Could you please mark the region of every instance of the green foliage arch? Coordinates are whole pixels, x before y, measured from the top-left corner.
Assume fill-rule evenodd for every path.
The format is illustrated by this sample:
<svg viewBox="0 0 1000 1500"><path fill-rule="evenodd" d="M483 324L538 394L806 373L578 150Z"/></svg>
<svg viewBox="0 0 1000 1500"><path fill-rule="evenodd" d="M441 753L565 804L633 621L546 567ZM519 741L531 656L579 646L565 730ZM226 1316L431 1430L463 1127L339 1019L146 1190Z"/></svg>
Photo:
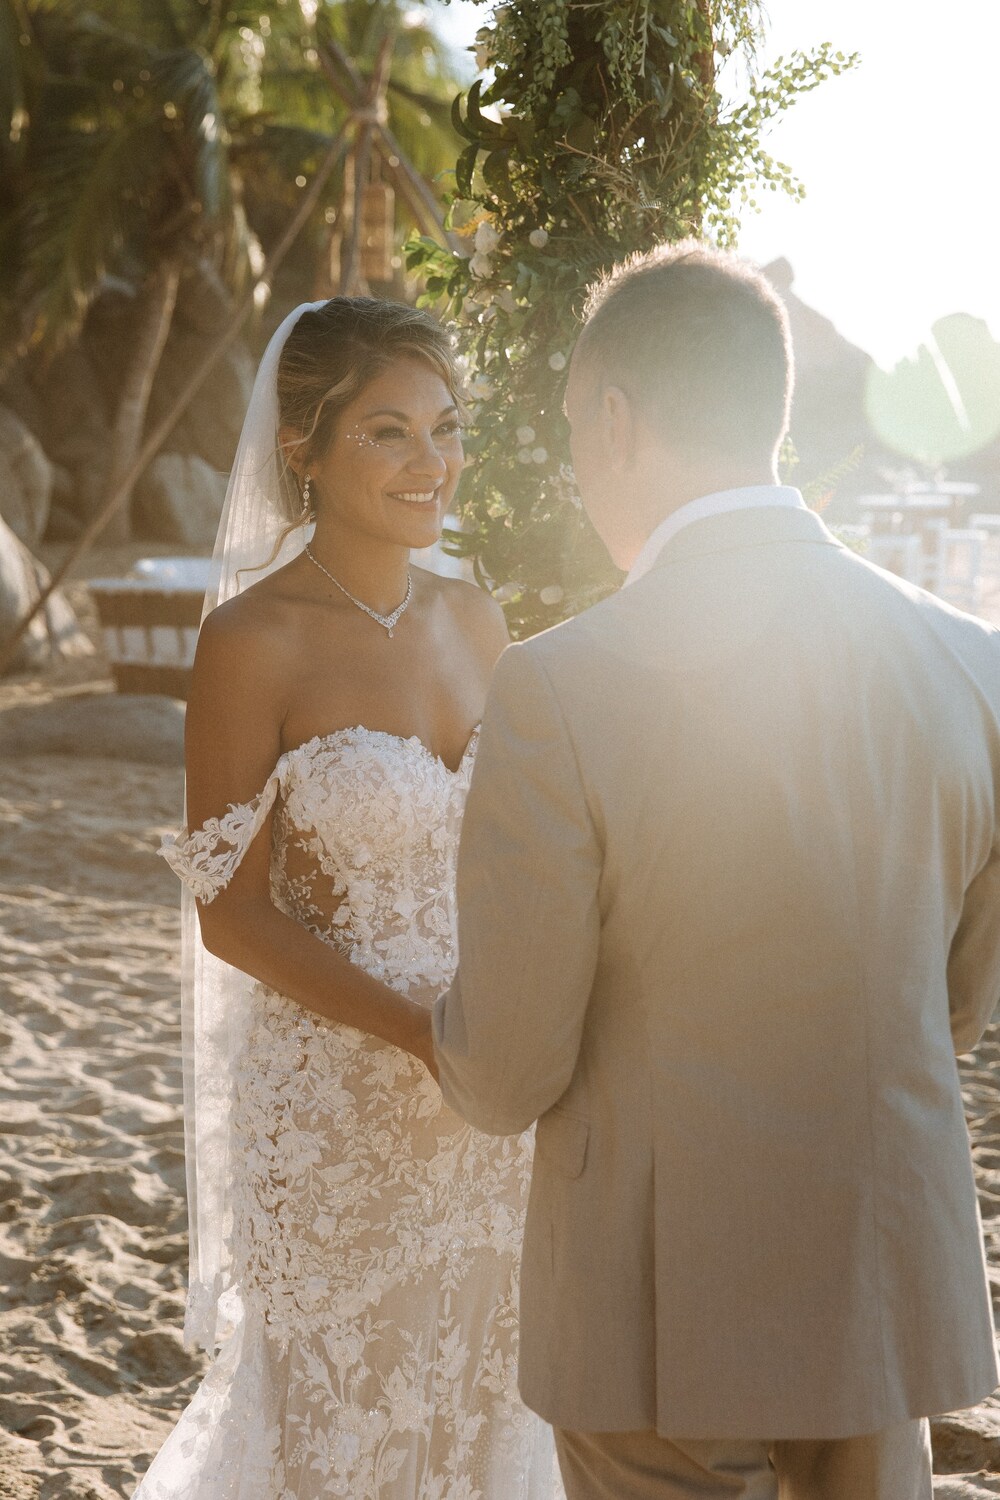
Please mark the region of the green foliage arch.
<svg viewBox="0 0 1000 1500"><path fill-rule="evenodd" d="M762 143L769 122L799 96L855 62L826 45L810 56L796 54L763 72L756 63L761 8L751 0L509 0L494 10L477 37L479 65L494 73L455 102L454 124L466 143L456 163L450 222L465 244L456 253L423 238L410 243L407 265L425 279L424 301L458 323L472 372L473 420L468 446L472 466L463 483L463 531L449 538L452 550L473 557L478 577L504 602L514 634L531 634L592 603L615 586L618 577L580 511L568 465L568 434L562 406L566 370L585 290L599 274L628 254L694 234L728 246L735 242L739 208L761 191L803 192L787 166L771 158ZM735 76L736 103L724 103L722 72Z"/></svg>

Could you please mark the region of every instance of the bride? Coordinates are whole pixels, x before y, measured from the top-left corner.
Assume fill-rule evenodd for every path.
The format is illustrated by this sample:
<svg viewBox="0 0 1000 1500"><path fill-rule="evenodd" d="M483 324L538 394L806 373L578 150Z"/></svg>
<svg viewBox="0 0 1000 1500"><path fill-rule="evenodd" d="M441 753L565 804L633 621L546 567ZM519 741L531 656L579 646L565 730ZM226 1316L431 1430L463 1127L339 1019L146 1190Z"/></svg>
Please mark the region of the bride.
<svg viewBox="0 0 1000 1500"><path fill-rule="evenodd" d="M186 886L185 1063L192 1257L187 1333L216 1356L201 1386L136 1491L135 1500L551 1500L556 1486L550 1431L519 1402L516 1386L518 1260L530 1165L530 1140L482 1137L445 1106L434 1079L428 1007L450 980L456 961L453 885L459 827L489 675L507 637L499 607L479 589L411 567L408 552L435 542L463 467L458 381L448 336L427 314L373 299L337 298L295 310L273 337L257 377L217 544L219 582L200 636L187 717L187 835L162 851Z"/></svg>

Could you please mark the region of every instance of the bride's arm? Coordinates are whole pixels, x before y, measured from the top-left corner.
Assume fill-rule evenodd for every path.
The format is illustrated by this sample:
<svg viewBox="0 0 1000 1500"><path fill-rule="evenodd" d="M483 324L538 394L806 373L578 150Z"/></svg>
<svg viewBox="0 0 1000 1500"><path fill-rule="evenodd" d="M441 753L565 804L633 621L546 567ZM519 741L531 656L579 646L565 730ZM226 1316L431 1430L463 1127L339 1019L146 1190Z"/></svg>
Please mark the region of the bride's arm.
<svg viewBox="0 0 1000 1500"><path fill-rule="evenodd" d="M411 1053L434 1072L429 1012L422 1006L382 984L272 903L269 886L272 815L268 814L225 888L211 901L198 904L203 943L210 952L324 1018L368 1032ZM200 637L186 719L187 812L189 829L197 829L231 805L248 803L262 791L281 754L280 729L286 706L283 695L289 672L273 642L275 632L256 627L252 611L221 606L207 618Z"/></svg>

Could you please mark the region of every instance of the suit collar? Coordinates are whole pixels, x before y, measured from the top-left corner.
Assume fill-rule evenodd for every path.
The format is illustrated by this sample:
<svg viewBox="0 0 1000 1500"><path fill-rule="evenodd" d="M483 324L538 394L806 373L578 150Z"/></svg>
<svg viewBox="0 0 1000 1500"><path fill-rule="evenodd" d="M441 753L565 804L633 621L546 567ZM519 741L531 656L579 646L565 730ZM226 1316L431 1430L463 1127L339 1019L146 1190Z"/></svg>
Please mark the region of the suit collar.
<svg viewBox="0 0 1000 1500"><path fill-rule="evenodd" d="M770 508L805 509L805 503L799 491L793 487L771 483L755 485L747 485L706 494L682 505L667 515L655 528L645 542L627 574L624 586L629 586L651 569L665 546L679 533L697 521L736 511Z"/></svg>
<svg viewBox="0 0 1000 1500"><path fill-rule="evenodd" d="M693 521L666 543L650 570L656 572L689 558L784 543L799 543L842 546L817 514L805 508L776 508L730 511L730 512Z"/></svg>

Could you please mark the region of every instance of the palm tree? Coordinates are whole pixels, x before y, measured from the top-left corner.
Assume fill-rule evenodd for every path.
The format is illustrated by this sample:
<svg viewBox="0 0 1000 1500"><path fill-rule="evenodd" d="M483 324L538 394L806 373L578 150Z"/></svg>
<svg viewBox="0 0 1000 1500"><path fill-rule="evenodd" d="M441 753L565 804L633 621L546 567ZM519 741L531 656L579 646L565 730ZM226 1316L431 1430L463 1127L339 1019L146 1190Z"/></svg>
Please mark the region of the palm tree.
<svg viewBox="0 0 1000 1500"><path fill-rule="evenodd" d="M18 326L20 345L57 346L78 334L89 308L111 275L126 283L134 293L132 326L112 433L108 483L112 485L130 467L141 440L151 388L171 324L182 272L201 262L233 281L245 274L249 244L245 222L228 168L224 117L212 60L197 47L170 36L135 34L65 0L57 6L42 0L3 0L27 41L21 84L26 135L17 194L5 226L14 271L4 290Z"/></svg>
<svg viewBox="0 0 1000 1500"><path fill-rule="evenodd" d="M436 172L455 156L446 103L451 92L442 50L425 28L411 27L398 0L354 0L325 6L317 13L276 0L0 0L0 261L0 314L16 331L16 347L56 347L78 335L88 310L111 276L134 290L132 332L114 421L109 486L130 469L140 445L152 386L172 321L182 275L197 271L238 292L258 251L278 238L299 193L351 107L346 91L333 91L325 42L349 48L362 80L372 78L380 36L395 35L402 41L387 89L390 121L423 169ZM309 237L314 257L330 239L329 209L320 209ZM329 202L344 202L343 180L331 182Z"/></svg>
<svg viewBox="0 0 1000 1500"><path fill-rule="evenodd" d="M378 72L387 51L392 55L384 82L385 135L377 133L366 154L362 138L356 144L374 163L369 175L393 179L398 190L395 226L397 246L415 222L424 229L439 213L443 190L451 186L458 139L451 122L451 103L459 87L448 50L417 10L399 0L330 0L317 8L308 44L297 53L291 37L273 31L259 50L259 110L234 137L233 155L243 174L248 217L266 244L285 220L294 201L296 181L308 177L327 138L379 83ZM358 177L358 151L353 151L344 174L331 185L335 202L308 240L315 261L312 281L316 295L346 289L336 251L350 228L353 185Z"/></svg>

